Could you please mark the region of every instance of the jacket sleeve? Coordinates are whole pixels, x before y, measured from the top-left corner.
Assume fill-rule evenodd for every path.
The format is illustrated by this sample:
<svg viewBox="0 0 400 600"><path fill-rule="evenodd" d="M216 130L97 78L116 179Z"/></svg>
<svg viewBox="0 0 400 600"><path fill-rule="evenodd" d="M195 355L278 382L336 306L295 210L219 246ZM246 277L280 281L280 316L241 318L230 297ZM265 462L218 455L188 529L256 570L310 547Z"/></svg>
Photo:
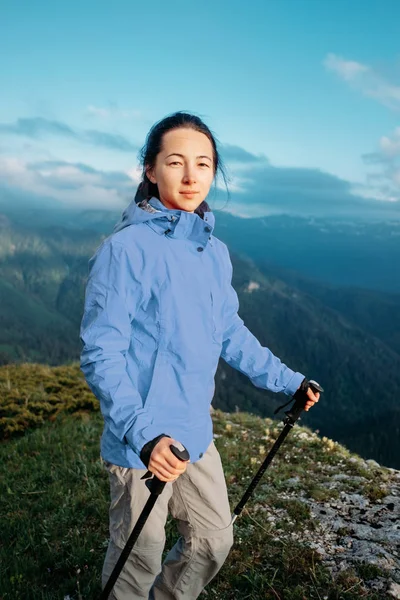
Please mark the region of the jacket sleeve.
<svg viewBox="0 0 400 600"><path fill-rule="evenodd" d="M229 273L223 319L223 340L221 356L229 365L246 375L255 386L275 392L282 392L288 395L293 395L299 387L305 376L301 373L293 371L287 366L266 347L262 346L258 340L244 324L238 313L239 307L239 300L236 292L232 285L232 278L233 268L227 247L227 267Z"/></svg>
<svg viewBox="0 0 400 600"><path fill-rule="evenodd" d="M89 262L89 273L85 293L84 311L80 328L80 339L83 345L80 357L80 367L90 388L99 401L102 414L112 433L122 442L127 442L134 452L140 456L140 451L145 444L163 432L153 425L153 419L143 405L142 398L130 379L126 369L126 357L131 341L131 322L134 318L142 296L141 283L134 278L124 245L106 238ZM137 292L128 309L126 296L128 279L132 285L137 285Z"/></svg>

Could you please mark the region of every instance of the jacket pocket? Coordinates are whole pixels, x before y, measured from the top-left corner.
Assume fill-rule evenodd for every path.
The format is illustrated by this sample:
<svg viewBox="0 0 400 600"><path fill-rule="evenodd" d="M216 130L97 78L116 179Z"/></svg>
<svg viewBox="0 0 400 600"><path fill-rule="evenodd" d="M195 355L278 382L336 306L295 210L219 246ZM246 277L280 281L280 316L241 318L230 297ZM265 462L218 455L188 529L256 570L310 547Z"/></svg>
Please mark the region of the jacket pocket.
<svg viewBox="0 0 400 600"><path fill-rule="evenodd" d="M210 289L212 323L213 337L215 341L219 343L222 338L222 331L223 327L222 322L221 308L219 303L218 303L216 295Z"/></svg>
<svg viewBox="0 0 400 600"><path fill-rule="evenodd" d="M142 362L144 353L149 354L157 348L160 342L161 332L160 318L155 318L154 320L148 319L141 321L137 317L131 321L131 337L135 346L140 354Z"/></svg>
<svg viewBox="0 0 400 600"><path fill-rule="evenodd" d="M159 346L156 351L156 354L153 366L149 370L151 379L149 387L144 399L144 407L147 409L159 406L167 400L165 398L169 391L168 379L166 375L166 358Z"/></svg>
<svg viewBox="0 0 400 600"><path fill-rule="evenodd" d="M215 294L210 290L211 308L212 344L212 355L214 360L218 360L220 356L222 348L223 336L223 327L221 309L216 300Z"/></svg>

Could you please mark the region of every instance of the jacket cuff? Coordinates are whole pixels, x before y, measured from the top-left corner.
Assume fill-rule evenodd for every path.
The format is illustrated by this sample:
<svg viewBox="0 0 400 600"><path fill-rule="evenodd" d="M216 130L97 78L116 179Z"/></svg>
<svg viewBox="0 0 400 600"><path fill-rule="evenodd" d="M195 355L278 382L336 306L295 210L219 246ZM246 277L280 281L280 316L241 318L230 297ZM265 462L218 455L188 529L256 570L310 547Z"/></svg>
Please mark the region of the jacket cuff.
<svg viewBox="0 0 400 600"><path fill-rule="evenodd" d="M151 441L162 433L160 425L155 425L151 420L148 424L138 429L138 423L132 426L125 434L124 439L133 451L140 457L140 453L145 444Z"/></svg>
<svg viewBox="0 0 400 600"><path fill-rule="evenodd" d="M299 372L295 372L291 379L289 381L284 390L283 389L284 394L288 395L293 396L305 378L303 374Z"/></svg>

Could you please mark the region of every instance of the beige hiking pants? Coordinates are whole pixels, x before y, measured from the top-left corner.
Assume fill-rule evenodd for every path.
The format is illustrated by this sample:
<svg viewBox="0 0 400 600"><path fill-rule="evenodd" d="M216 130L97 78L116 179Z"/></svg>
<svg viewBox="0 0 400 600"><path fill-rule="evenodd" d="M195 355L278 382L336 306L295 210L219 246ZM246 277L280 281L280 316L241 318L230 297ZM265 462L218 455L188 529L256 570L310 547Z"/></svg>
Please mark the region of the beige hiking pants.
<svg viewBox="0 0 400 600"><path fill-rule="evenodd" d="M172 482L167 482L152 510L109 597L110 600L195 600L224 564L233 543L233 528L225 478L219 452L212 440L204 456L195 463L189 463L185 472ZM146 469L123 468L104 461L105 467L109 473L111 502L109 512L110 539L103 567L102 578L103 589L121 552L150 494L149 488L139 479L146 473ZM176 519L178 530L181 535L166 557L161 566L161 560L166 539L165 528L168 512Z"/></svg>

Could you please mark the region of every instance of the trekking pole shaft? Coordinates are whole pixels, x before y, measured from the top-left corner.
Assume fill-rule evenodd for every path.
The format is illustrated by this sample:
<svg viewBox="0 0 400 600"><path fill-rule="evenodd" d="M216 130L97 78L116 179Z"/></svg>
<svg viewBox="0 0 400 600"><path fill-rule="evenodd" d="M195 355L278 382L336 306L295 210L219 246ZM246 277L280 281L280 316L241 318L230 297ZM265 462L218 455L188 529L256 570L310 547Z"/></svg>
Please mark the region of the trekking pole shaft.
<svg viewBox="0 0 400 600"><path fill-rule="evenodd" d="M158 495L151 494L148 499L140 515L136 524L129 537L127 542L118 559L117 563L116 563L108 581L101 594L98 600L107 600L108 597L114 585L117 580L122 569L141 531L157 499Z"/></svg>
<svg viewBox="0 0 400 600"><path fill-rule="evenodd" d="M140 479L147 479L145 483L150 491L150 495L139 517L137 522L130 535L126 544L121 553L108 581L107 582L98 600L107 600L110 593L119 576L130 553L158 497L162 492L167 482L160 480L156 475L149 480L152 475L152 471L148 470L146 474ZM187 450L180 442L178 447L172 443L169 447L173 455L182 461L190 460L190 456Z"/></svg>
<svg viewBox="0 0 400 600"><path fill-rule="evenodd" d="M239 514L240 516L241 511L257 485L265 471L273 459L276 453L285 439L289 432L293 427L295 423L299 418L307 403L307 390L309 386L315 392L323 392L323 388L314 380L309 380L305 389L299 388L293 396L295 403L290 411L285 411L287 416L284 422L284 428L272 447L270 451L240 501L235 508L232 515L232 524L236 519Z"/></svg>
<svg viewBox="0 0 400 600"><path fill-rule="evenodd" d="M158 497L163 491L167 482L160 479L156 476L152 477L153 472L149 470L139 479L146 479L146 485L150 491L150 495L129 537L107 582L98 600L107 600L107 599L117 580L139 535L142 530L151 511ZM174 444L170 444L169 448L174 456L180 460L190 460L190 456L184 445L178 442L179 446L175 446Z"/></svg>
<svg viewBox="0 0 400 600"><path fill-rule="evenodd" d="M285 439L293 425L288 423L284 428L276 441L250 484L247 489L242 498L233 511L234 519L239 516L244 506L258 484L264 473L272 461L276 453Z"/></svg>

